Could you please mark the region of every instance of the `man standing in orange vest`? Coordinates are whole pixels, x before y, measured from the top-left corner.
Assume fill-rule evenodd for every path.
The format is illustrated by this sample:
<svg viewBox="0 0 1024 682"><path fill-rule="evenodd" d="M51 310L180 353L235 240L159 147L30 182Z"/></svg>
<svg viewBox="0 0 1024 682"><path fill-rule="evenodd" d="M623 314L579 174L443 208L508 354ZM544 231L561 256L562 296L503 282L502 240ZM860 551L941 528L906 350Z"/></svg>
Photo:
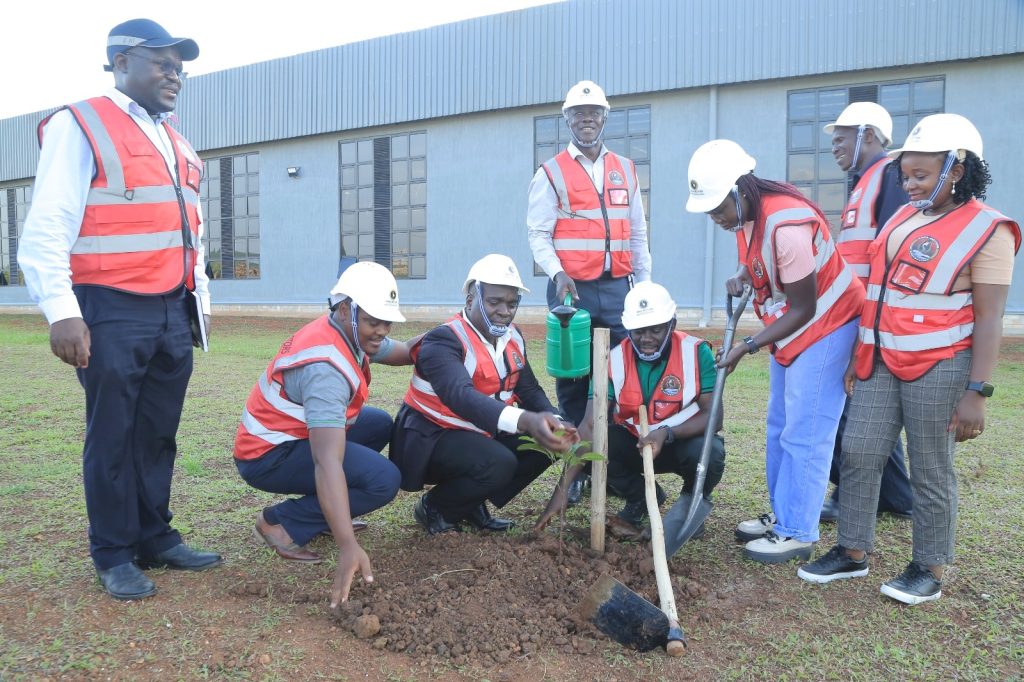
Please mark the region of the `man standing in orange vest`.
<svg viewBox="0 0 1024 682"><path fill-rule="evenodd" d="M193 364L192 347L203 339L210 309L203 254L199 191L202 163L188 142L167 124L183 84L182 62L197 58L199 50L194 40L174 37L152 20L136 19L114 26L107 39L107 71L114 73L115 87L103 95L67 106L43 121L39 127L41 150L32 206L26 221L18 257L30 293L50 323L51 350L75 369L86 394L86 428L83 471L91 556L104 589L115 598L127 600L151 596L157 589L142 569L158 567L200 571L222 563L219 554L190 549L170 524L169 495L176 450L175 437Z"/></svg>
<svg viewBox="0 0 1024 682"><path fill-rule="evenodd" d="M550 278L546 294L550 309L562 304L567 294L572 296L573 304L590 312L593 327L609 327L612 347L624 340L627 335L621 321L625 296L634 282L651 280L651 264L643 206L634 164L627 158L609 151L601 141L610 106L602 89L592 81L580 81L569 90L561 110L574 142L538 169L529 187L528 236L534 258ZM556 392L562 413L577 425L583 420L588 397L588 377L577 379L556 379ZM569 504L579 502L583 480L578 478L569 490Z"/></svg>

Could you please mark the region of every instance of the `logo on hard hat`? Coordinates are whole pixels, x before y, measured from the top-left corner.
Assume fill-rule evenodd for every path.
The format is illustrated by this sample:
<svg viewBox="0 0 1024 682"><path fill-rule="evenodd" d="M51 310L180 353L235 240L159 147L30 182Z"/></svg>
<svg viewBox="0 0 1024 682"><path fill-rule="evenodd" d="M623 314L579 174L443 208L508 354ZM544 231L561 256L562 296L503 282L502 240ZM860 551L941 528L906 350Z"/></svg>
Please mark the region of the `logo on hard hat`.
<svg viewBox="0 0 1024 682"><path fill-rule="evenodd" d="M640 309L643 310L647 308L648 306L648 302L646 299L642 299L638 304Z"/></svg>
<svg viewBox="0 0 1024 682"><path fill-rule="evenodd" d="M584 87L582 92L584 93L582 94L590 94L591 91L589 87Z"/></svg>
<svg viewBox="0 0 1024 682"><path fill-rule="evenodd" d="M624 184L624 178L617 170L613 170L609 172L608 178L610 182L615 185L620 185Z"/></svg>
<svg viewBox="0 0 1024 682"><path fill-rule="evenodd" d="M661 388L662 392L667 396L674 396L678 394L681 388L681 384L680 379L673 375L669 375L663 378Z"/></svg>
<svg viewBox="0 0 1024 682"><path fill-rule="evenodd" d="M920 124L919 124L912 130L909 136L910 137L919 137L920 133Z"/></svg>
<svg viewBox="0 0 1024 682"><path fill-rule="evenodd" d="M911 257L918 262L927 262L934 258L938 253L940 249L940 244L935 238L928 236L924 236L916 239L912 243L909 250Z"/></svg>
<svg viewBox="0 0 1024 682"><path fill-rule="evenodd" d="M393 290L390 291L390 299L393 301L397 299L397 291L393 289Z"/></svg>

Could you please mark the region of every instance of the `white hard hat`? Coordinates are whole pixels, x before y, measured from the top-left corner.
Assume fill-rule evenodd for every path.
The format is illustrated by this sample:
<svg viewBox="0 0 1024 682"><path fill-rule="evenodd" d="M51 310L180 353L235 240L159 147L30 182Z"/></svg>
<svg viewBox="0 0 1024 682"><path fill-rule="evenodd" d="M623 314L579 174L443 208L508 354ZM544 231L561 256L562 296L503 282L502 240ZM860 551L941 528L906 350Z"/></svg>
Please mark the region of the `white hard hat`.
<svg viewBox="0 0 1024 682"><path fill-rule="evenodd" d="M745 152L738 143L726 139L716 139L701 145L691 157L688 168L689 196L686 206L686 210L693 213L705 213L713 210L721 204L736 184L738 178L754 170L756 163L755 159Z"/></svg>
<svg viewBox="0 0 1024 682"><path fill-rule="evenodd" d="M894 158L906 151L921 152L940 152L957 151L961 161L964 157L963 150L970 151L983 159L983 145L981 135L973 124L966 118L958 114L940 113L925 117L915 126L907 138L902 148L890 151L889 156Z"/></svg>
<svg viewBox="0 0 1024 682"><path fill-rule="evenodd" d="M471 283L475 282L516 287L523 293L529 293L529 289L524 286L515 263L510 257L499 254L488 254L473 264L469 271L463 287L463 292L468 294Z"/></svg>
<svg viewBox="0 0 1024 682"><path fill-rule="evenodd" d="M624 300L624 310L622 316L622 324L628 330L634 330L666 323L675 318L676 312L676 304L666 289L662 286L649 281L644 281L636 284L627 294Z"/></svg>
<svg viewBox="0 0 1024 682"><path fill-rule="evenodd" d="M827 124L823 128L825 133L831 134L835 127L850 127L854 128L864 125L873 127L881 137L881 141L884 147L892 141L892 119L888 111L879 104L872 102L855 102L848 105L834 123Z"/></svg>
<svg viewBox="0 0 1024 682"><path fill-rule="evenodd" d="M405 322L405 317L400 313L397 283L391 272L382 265L369 261L361 261L351 265L344 270L336 284L331 290L329 301L332 307L336 305L345 297L352 299L366 313L379 320L394 322Z"/></svg>
<svg viewBox="0 0 1024 682"><path fill-rule="evenodd" d="M563 115L569 108L580 106L597 106L602 107L607 110L611 108L602 88L592 81L584 80L573 86L568 92L562 108Z"/></svg>

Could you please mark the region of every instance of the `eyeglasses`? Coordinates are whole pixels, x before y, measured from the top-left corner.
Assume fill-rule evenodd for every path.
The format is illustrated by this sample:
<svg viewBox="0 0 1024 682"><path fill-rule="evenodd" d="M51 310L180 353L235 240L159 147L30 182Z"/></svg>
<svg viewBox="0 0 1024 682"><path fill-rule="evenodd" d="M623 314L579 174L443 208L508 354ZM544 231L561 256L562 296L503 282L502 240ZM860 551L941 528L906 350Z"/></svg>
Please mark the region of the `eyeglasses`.
<svg viewBox="0 0 1024 682"><path fill-rule="evenodd" d="M184 80L188 74L183 70L183 66L174 62L167 58L155 59L147 57L142 54L129 51L123 53L127 56L134 56L149 62L157 66L157 67L163 75L169 77L174 76L179 80Z"/></svg>

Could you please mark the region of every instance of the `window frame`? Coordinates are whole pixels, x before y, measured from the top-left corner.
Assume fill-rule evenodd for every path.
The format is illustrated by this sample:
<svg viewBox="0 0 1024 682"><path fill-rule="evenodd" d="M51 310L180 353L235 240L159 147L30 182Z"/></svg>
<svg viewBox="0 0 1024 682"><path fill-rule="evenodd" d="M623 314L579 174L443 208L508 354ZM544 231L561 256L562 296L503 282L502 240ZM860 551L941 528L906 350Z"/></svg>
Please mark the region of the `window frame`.
<svg viewBox="0 0 1024 682"><path fill-rule="evenodd" d="M203 158L204 172L200 184L200 200L203 214L204 230L203 241L208 273L212 273L211 279L236 280L257 280L262 279L260 207L260 153L257 149ZM244 255L238 248L241 242L245 245ZM211 186L216 190L216 195L211 195ZM224 193L230 188L230 198ZM239 208L244 206L244 212L239 213ZM225 176L225 171L230 168L230 173Z"/></svg>

